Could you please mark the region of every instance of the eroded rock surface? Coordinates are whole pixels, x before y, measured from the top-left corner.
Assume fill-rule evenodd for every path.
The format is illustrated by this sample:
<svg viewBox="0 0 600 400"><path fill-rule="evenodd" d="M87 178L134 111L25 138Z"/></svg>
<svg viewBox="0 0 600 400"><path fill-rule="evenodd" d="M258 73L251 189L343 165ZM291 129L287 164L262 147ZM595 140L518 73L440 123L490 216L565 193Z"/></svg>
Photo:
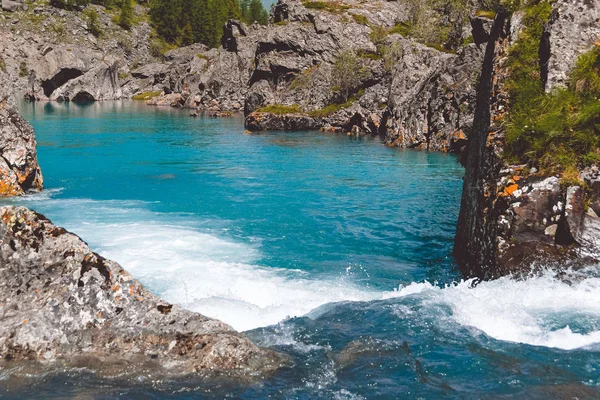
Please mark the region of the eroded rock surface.
<svg viewBox="0 0 600 400"><path fill-rule="evenodd" d="M600 39L600 4L593 0L558 0L552 3L553 13L546 27L546 31L548 35L550 56L548 62L548 77L545 89L549 91L557 87L565 87L568 82L568 77L580 55L594 46Z"/></svg>
<svg viewBox="0 0 600 400"><path fill-rule="evenodd" d="M22 118L18 111L12 91L12 87L6 75L0 72L0 196L8 196L21 195L31 191L40 191L43 186L43 179L37 157L35 134L31 125Z"/></svg>
<svg viewBox="0 0 600 400"><path fill-rule="evenodd" d="M88 360L86 366L93 368L98 361L103 364L120 363L153 366L174 373L188 373L202 371L224 371L245 373L261 373L276 369L281 361L277 354L259 347L224 323L164 302L150 292L117 264L92 252L80 238L54 225L43 216L23 207L2 207L0 211L0 322L0 354L3 360L21 360L58 361L80 365L82 357Z"/></svg>

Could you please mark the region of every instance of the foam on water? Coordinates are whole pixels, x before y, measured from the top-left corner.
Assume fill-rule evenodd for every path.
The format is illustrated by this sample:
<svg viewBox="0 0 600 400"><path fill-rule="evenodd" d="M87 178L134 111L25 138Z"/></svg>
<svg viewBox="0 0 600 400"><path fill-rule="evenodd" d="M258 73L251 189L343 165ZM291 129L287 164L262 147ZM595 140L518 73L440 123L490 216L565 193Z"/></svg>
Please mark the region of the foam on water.
<svg viewBox="0 0 600 400"><path fill-rule="evenodd" d="M426 283L415 283L401 289L392 296L401 296L416 294L422 296L425 305L445 305L451 308L451 319L464 326L476 328L491 337L501 340L569 350L588 346L600 342L600 278L590 277L573 284L566 283L555 278L551 272L540 276L518 281L507 277L489 282L483 282L472 288L472 281L463 282L442 288Z"/></svg>
<svg viewBox="0 0 600 400"><path fill-rule="evenodd" d="M259 249L250 244L237 242L208 231L202 232L201 223L187 220L185 216L163 215L145 210L143 202L94 201L90 200L48 200L47 195L39 197L42 210L49 209L54 220L84 238L95 251L110 259L117 261L156 294L168 301L221 320L241 331L274 324L288 317L301 316L324 304L345 301L367 301L381 298L380 292L366 290L357 287L345 276L322 280L299 270L269 268L257 265L261 255ZM27 200L34 203L37 197L33 196Z"/></svg>
<svg viewBox="0 0 600 400"><path fill-rule="evenodd" d="M440 313L440 305L450 309L450 315L440 315L440 324L447 323L448 319L463 326L476 328L494 339L564 349L582 348L600 342L600 278L591 275L571 284L555 279L551 273L521 281L505 278L472 286L472 281L467 281L443 287L428 283L414 283L389 292L377 291L358 286L347 276L311 275L303 271L260 266L260 248L253 244L239 242L219 233L204 229L202 223L181 215L164 215L147 211L147 203L134 201L52 200L50 192L25 199L42 212L50 211L53 219L81 236L103 255L118 262L157 294L166 300L224 321L241 331L275 324L289 317L305 315L325 304L346 301L368 301L415 296L428 309Z"/></svg>

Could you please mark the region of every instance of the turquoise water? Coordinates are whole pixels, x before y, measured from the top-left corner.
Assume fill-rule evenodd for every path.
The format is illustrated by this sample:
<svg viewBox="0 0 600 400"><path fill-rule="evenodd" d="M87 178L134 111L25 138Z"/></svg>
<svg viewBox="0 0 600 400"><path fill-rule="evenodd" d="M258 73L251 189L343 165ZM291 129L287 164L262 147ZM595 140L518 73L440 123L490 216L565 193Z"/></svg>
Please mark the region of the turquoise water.
<svg viewBox="0 0 600 400"><path fill-rule="evenodd" d="M377 139L362 139L316 132L245 134L240 119L189 118L184 111L152 108L131 102L85 105L23 104L22 112L37 130L39 156L47 191L15 202L31 207L85 239L93 249L123 265L155 293L184 307L224 320L261 344L289 354L294 364L261 384L242 385L229 382L177 381L148 382L142 377L104 380L82 371L46 375L25 386L7 380L5 397L190 398L420 398L551 398L558 393L578 394L579 398L597 398L600 381L600 279L592 271L572 286L555 280L549 275L519 282L505 279L472 287L471 282L460 282L450 255L458 208L463 171L452 155L385 148Z"/></svg>

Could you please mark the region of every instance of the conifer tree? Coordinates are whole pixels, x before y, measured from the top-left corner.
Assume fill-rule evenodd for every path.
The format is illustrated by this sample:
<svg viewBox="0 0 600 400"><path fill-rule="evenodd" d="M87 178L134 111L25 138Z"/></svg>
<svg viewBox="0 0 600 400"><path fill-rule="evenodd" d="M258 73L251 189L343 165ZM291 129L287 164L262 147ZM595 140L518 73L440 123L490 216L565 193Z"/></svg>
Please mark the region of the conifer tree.
<svg viewBox="0 0 600 400"><path fill-rule="evenodd" d="M126 30L130 30L133 24L133 0L123 0L119 17L119 25Z"/></svg>

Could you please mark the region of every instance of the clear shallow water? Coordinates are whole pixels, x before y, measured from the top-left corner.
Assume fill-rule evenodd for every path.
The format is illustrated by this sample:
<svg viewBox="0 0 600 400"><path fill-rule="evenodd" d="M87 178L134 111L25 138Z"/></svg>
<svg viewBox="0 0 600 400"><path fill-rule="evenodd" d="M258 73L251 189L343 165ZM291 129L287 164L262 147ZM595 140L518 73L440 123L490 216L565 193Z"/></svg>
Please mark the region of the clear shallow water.
<svg viewBox="0 0 600 400"><path fill-rule="evenodd" d="M93 249L123 265L152 290L169 301L226 321L261 344L290 354L295 364L261 384L245 386L219 382L102 380L80 371L35 378L36 385L21 386L6 377L7 396L21 397L45 392L47 397L202 398L206 397L279 398L498 398L552 398L561 393L586 398L598 397L600 352L600 280L593 271L580 282L569 286L548 276L517 282L505 279L472 287L469 282L459 283L450 254L459 202L462 170L451 155L384 148L377 140L360 140L315 132L244 134L241 119L190 119L184 111L150 108L134 103L106 103L83 107L51 104L24 105L22 111L35 127L47 192L16 201L40 212L84 238Z"/></svg>

